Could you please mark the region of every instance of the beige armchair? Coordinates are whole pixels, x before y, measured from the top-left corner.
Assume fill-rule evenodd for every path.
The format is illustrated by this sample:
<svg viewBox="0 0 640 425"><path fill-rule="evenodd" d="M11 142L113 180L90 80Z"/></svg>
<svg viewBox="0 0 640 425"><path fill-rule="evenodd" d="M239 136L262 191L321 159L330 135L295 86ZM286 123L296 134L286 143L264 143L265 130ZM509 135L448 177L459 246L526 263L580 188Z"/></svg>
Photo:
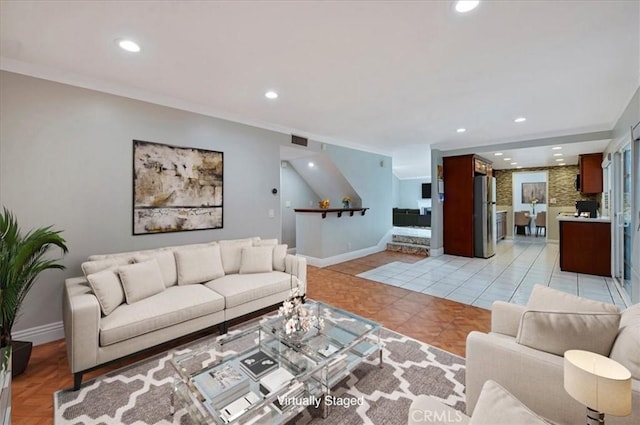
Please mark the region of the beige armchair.
<svg viewBox="0 0 640 425"><path fill-rule="evenodd" d="M632 412L630 416L618 417L607 415L607 425L636 425L640 423L640 304L632 306L620 314L615 306L583 299L542 286L537 285L533 291L527 307L503 302L494 302L492 310L491 333L471 332L467 338L466 389L467 415L472 416L484 382L494 380L532 410L556 424L563 425L585 424L586 407L575 400L564 390L563 377L563 354L566 349L574 348L603 353L628 368L632 375Z"/></svg>

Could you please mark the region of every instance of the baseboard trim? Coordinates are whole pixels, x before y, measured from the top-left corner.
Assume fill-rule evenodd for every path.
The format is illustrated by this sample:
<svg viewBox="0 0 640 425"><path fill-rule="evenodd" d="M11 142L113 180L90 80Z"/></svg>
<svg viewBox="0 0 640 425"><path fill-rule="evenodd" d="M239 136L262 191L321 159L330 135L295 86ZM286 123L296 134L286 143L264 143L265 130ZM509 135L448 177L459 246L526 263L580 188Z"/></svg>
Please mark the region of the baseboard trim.
<svg viewBox="0 0 640 425"><path fill-rule="evenodd" d="M51 323L19 331L12 332L12 340L31 341L35 346L54 341L59 340L64 338L64 334L63 321Z"/></svg>
<svg viewBox="0 0 640 425"><path fill-rule="evenodd" d="M335 256L324 258L318 258L299 254L299 256L306 258L309 265L322 268L347 261L363 257L372 254L386 250L386 246L381 248L380 246L374 246L372 247L366 248L341 254Z"/></svg>

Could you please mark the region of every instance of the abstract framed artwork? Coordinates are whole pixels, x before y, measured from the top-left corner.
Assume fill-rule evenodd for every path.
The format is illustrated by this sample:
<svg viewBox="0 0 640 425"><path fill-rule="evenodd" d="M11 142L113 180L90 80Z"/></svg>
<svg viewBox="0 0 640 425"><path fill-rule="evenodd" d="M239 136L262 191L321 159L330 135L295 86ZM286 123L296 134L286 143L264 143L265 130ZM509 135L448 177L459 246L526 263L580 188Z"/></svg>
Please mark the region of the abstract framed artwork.
<svg viewBox="0 0 640 425"><path fill-rule="evenodd" d="M223 228L223 153L219 152L195 148L180 147L137 140L133 140L133 235Z"/></svg>
<svg viewBox="0 0 640 425"><path fill-rule="evenodd" d="M533 183L522 183L522 204L529 204L536 200L538 204L546 204L546 182L537 182Z"/></svg>

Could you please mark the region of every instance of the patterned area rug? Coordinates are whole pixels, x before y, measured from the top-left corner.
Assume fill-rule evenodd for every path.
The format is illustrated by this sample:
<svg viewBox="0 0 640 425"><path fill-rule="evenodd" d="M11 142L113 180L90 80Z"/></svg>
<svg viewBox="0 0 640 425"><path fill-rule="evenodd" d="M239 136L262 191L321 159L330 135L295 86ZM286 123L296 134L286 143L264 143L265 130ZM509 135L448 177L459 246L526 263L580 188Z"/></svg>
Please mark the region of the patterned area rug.
<svg viewBox="0 0 640 425"><path fill-rule="evenodd" d="M336 398L355 398L365 401L360 405L346 407L334 405L329 416L325 421L311 410L305 410L291 420L289 424L346 424L403 425L407 423L408 413L411 402L417 395L426 394L434 396L444 403L463 412L465 408L464 396L465 366L464 359L406 336L383 328L380 334L384 344L383 355L383 367L379 368L378 355L373 355L333 388L332 395ZM167 352L114 371L88 382L78 391L62 390L54 393L54 421L55 425L78 424L171 424L190 425L194 423L184 410L177 410L174 415L170 414L172 383L175 372L169 361L171 354ZM191 349L202 341L194 341L180 348L181 351Z"/></svg>

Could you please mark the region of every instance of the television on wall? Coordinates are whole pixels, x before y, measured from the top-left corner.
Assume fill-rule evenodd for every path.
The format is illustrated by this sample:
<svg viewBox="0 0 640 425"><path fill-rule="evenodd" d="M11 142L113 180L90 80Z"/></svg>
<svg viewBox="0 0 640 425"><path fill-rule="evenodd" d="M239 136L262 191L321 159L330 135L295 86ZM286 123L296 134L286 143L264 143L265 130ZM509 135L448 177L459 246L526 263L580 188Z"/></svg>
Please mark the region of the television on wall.
<svg viewBox="0 0 640 425"><path fill-rule="evenodd" d="M422 186L422 199L431 199L431 183L423 183Z"/></svg>

